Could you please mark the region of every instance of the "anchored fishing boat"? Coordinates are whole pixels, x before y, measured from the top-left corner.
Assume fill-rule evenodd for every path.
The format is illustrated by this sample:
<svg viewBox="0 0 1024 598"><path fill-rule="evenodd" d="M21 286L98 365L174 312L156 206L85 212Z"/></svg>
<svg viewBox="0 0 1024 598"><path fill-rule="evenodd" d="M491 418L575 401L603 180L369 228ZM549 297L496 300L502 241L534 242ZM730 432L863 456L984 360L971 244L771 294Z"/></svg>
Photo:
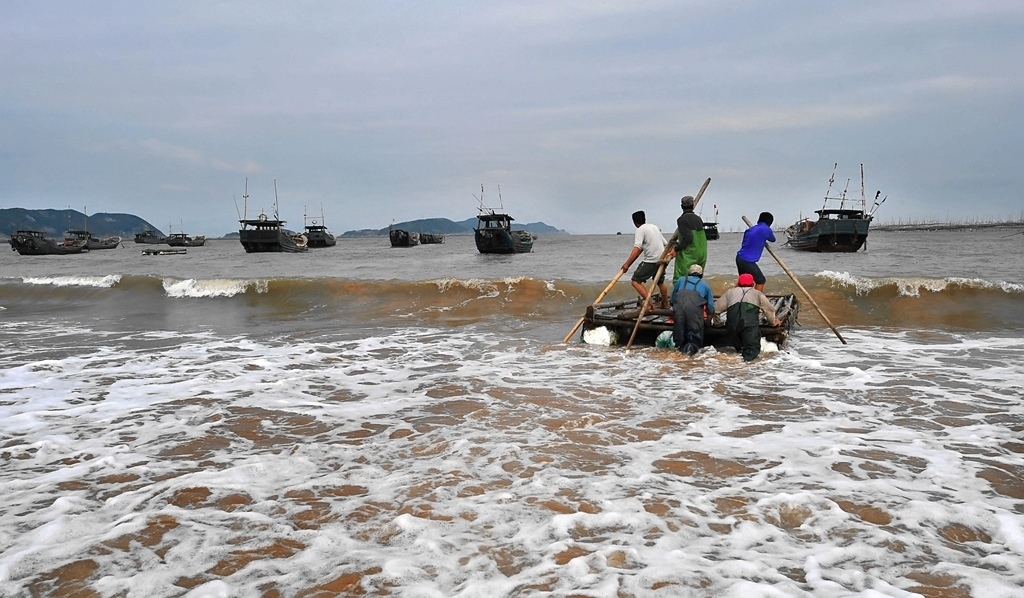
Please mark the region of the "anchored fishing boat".
<svg viewBox="0 0 1024 598"><path fill-rule="evenodd" d="M65 244L77 244L80 242L84 242L86 249L90 250L111 249L117 248L121 241L121 237L117 236L112 236L100 238L93 237L89 231L85 230L70 230L65 232Z"/></svg>
<svg viewBox="0 0 1024 598"><path fill-rule="evenodd" d="M166 243L167 237L153 230L144 230L143 232L134 234L135 243L142 244L161 244Z"/></svg>
<svg viewBox="0 0 1024 598"><path fill-rule="evenodd" d="M704 220L704 228L707 240L717 240L721 237L718 228L718 212L717 205L714 205L714 221L710 222Z"/></svg>
<svg viewBox="0 0 1024 598"><path fill-rule="evenodd" d="M389 227L389 238L392 247L410 247L419 245L420 241L420 237L419 233L394 228L393 225Z"/></svg>
<svg viewBox="0 0 1024 598"><path fill-rule="evenodd" d="M421 244L443 244L445 239L445 235L438 233L420 233L419 236Z"/></svg>
<svg viewBox="0 0 1024 598"><path fill-rule="evenodd" d="M861 195L859 200L847 198L848 179L846 188L837 196L830 195L834 183L835 169L829 180L829 186L826 192L822 209L814 211L818 216L817 220L803 218L786 228L787 244L794 249L817 252L856 252L866 245L869 227L875 212L885 200L887 196L879 201L880 190L876 193L874 205L867 211L864 181L864 169L861 163Z"/></svg>
<svg viewBox="0 0 1024 598"><path fill-rule="evenodd" d="M483 199L483 185L481 185L481 195L478 199L479 204L477 219L477 226L474 230L475 244L480 253L493 254L528 253L532 251L535 238L529 231L512 229L513 218L503 211L503 205L501 198L500 185L498 189L500 212L485 206Z"/></svg>
<svg viewBox="0 0 1024 598"><path fill-rule="evenodd" d="M313 248L323 248L335 246L337 241L335 235L329 232L324 222L323 211L321 208L321 215L319 223L315 218L309 221L304 214L304 223L305 235L308 247Z"/></svg>
<svg viewBox="0 0 1024 598"><path fill-rule="evenodd" d="M89 251L84 240L65 241L61 243L45 237L43 232L28 230L18 230L9 238L12 249L22 255L58 255L77 254Z"/></svg>
<svg viewBox="0 0 1024 598"><path fill-rule="evenodd" d="M184 233L173 233L167 236L166 244L173 247L189 247L202 246L206 244L206 236L201 236L191 237Z"/></svg>
<svg viewBox="0 0 1024 598"><path fill-rule="evenodd" d="M304 235L295 233L284 228L285 221L280 219L277 212L278 204L276 178L274 182L275 198L275 211L274 218L270 218L264 212L254 219L245 218L245 211L240 221L239 239L247 253L278 252L299 253L308 251L307 240ZM247 179L243 197L247 209Z"/></svg>
<svg viewBox="0 0 1024 598"><path fill-rule="evenodd" d="M583 319L581 338L584 342L591 333L603 327L607 330L607 345L626 344L636 327L637 332L633 344L655 345L658 337L664 332L673 330L673 311L669 309L647 309L637 327L637 319L640 315L641 299L603 303L589 306ZM787 340L792 326L796 324L799 311L799 302L794 294L781 295L767 295L774 307L776 316L781 322L779 326L770 326L763 322L760 328L762 338L783 347ZM705 325L704 346L726 347L731 345L724 321Z"/></svg>

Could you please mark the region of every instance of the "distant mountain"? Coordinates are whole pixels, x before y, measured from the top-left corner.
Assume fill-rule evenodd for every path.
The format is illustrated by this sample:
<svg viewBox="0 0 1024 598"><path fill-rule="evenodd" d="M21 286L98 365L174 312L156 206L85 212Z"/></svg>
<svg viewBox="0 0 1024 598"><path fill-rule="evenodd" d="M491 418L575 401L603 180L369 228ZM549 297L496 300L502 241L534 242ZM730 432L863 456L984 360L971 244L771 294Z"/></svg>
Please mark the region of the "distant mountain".
<svg viewBox="0 0 1024 598"><path fill-rule="evenodd" d="M445 218L431 218L403 222L392 224L394 228L420 233L428 233L454 235L472 234L477 222L475 217L459 222L455 222ZM537 234L569 234L565 231L540 222L522 225L512 225L517 229L522 229ZM378 229L364 229L347 231L340 236L346 237L369 236L381 236L388 235L389 227Z"/></svg>
<svg viewBox="0 0 1024 598"><path fill-rule="evenodd" d="M131 241L136 233L146 230L155 230L161 234L165 234L147 221L134 215L117 213L98 213L87 216L83 213L73 209L39 209L8 208L0 210L0 234L10 237L18 230L31 230L40 231L48 238L63 238L66 230L87 230L97 237L115 235Z"/></svg>

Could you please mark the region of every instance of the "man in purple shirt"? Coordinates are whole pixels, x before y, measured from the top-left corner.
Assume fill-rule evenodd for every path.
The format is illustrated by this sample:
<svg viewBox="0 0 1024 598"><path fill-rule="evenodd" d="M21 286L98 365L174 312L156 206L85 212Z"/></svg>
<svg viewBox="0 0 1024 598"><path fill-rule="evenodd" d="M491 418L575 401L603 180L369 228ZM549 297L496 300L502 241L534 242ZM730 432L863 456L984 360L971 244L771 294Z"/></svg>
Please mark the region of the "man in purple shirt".
<svg viewBox="0 0 1024 598"><path fill-rule="evenodd" d="M744 233L741 246L736 256L736 263L739 274L749 274L753 275L756 290L763 291L766 279L757 263L761 258L766 242L776 242L771 226L774 220L773 215L768 212L762 212L759 216L758 221L755 225L748 228Z"/></svg>

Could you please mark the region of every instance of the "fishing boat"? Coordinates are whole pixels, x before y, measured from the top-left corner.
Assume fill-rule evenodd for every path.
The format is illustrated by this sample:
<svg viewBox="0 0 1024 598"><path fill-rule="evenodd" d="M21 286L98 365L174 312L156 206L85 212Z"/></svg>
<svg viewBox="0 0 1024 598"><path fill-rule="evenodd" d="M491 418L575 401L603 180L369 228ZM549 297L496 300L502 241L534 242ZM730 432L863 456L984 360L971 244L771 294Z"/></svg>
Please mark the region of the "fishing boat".
<svg viewBox="0 0 1024 598"><path fill-rule="evenodd" d="M332 247L336 245L336 237L328 231L326 226L323 222L323 211L319 222L315 219L308 221L304 215L304 223L305 235L308 247L313 248L319 248Z"/></svg>
<svg viewBox="0 0 1024 598"><path fill-rule="evenodd" d="M144 244L161 244L166 243L167 237L154 230L144 230L143 232L134 234L135 243Z"/></svg>
<svg viewBox="0 0 1024 598"><path fill-rule="evenodd" d="M720 236L718 228L718 212L717 205L714 205L714 221L703 221L706 238L708 240L718 240Z"/></svg>
<svg viewBox="0 0 1024 598"><path fill-rule="evenodd" d="M16 251L21 255L58 255L77 254L89 251L84 240L67 241L59 242L45 237L43 232L28 230L18 230L10 239L12 250Z"/></svg>
<svg viewBox="0 0 1024 598"><path fill-rule="evenodd" d="M392 247L410 247L419 245L420 241L420 237L419 233L395 228L393 225L389 227L389 238Z"/></svg>
<svg viewBox="0 0 1024 598"><path fill-rule="evenodd" d="M497 254L528 253L532 251L535 238L530 232L523 230L514 230L512 226L513 218L504 211L500 188L498 190L500 211L485 206L483 199L483 185L481 185L481 195L478 199L479 205L477 219L477 225L474 229L475 244L479 252L485 254Z"/></svg>
<svg viewBox="0 0 1024 598"><path fill-rule="evenodd" d="M445 235L438 233L419 233L419 239L421 244L443 244L445 239Z"/></svg>
<svg viewBox="0 0 1024 598"><path fill-rule="evenodd" d="M95 238L88 230L70 230L65 232L65 244L75 244L81 241L85 243L86 249L90 250L113 249L118 247L121 242L121 236L112 236L100 238Z"/></svg>
<svg viewBox="0 0 1024 598"><path fill-rule="evenodd" d="M191 247L202 246L206 244L206 236L201 236L191 237L184 233L172 233L166 237L166 244L173 247Z"/></svg>
<svg viewBox="0 0 1024 598"><path fill-rule="evenodd" d="M659 336L666 331L673 331L673 311L669 309L647 309L637 327L637 319L640 313L641 300L634 299L624 301L601 303L587 307L580 338L585 342L588 336L602 328L606 329L607 335L600 335L611 345L626 344L636 328L634 344L655 345ZM775 309L776 318L781 321L780 326L768 326L762 315L761 337L783 348L788 339L791 329L797 322L799 303L795 295L767 295ZM728 333L723 322L716 321L705 325L704 346L726 347L731 346Z"/></svg>
<svg viewBox="0 0 1024 598"><path fill-rule="evenodd" d="M864 169L861 163L861 193L859 199L847 198L848 180L846 187L837 195L832 195L835 178L835 169L830 177L822 208L816 211L817 219L802 218L795 223L786 228L787 245L798 250L817 252L855 252L866 246L869 227L875 212L887 197L880 200L881 191L876 192L874 204L869 212L867 208L864 181Z"/></svg>
<svg viewBox="0 0 1024 598"><path fill-rule="evenodd" d="M251 219L247 218L244 211L242 218L238 220L242 227L239 231L239 240L247 253L279 252L292 253L308 252L307 239L304 235L292 232L284 228L285 221L280 219L277 212L278 204L276 178L274 182L275 198L275 213L273 218L262 212L257 218ZM243 197L247 208L247 179Z"/></svg>

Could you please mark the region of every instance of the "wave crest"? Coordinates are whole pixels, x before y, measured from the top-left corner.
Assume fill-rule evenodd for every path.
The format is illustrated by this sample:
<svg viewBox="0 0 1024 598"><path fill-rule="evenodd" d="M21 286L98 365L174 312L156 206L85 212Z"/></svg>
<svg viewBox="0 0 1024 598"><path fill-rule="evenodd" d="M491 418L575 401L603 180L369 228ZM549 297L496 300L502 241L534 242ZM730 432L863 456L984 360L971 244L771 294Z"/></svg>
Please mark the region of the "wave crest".
<svg viewBox="0 0 1024 598"><path fill-rule="evenodd" d="M118 284L121 280L121 275L108 275L104 276L64 276L42 277L23 277L22 282L26 284L41 285L48 285L60 287L71 287L75 286L105 288L110 288Z"/></svg>
<svg viewBox="0 0 1024 598"><path fill-rule="evenodd" d="M265 280L255 280L207 279L200 280L194 279L179 280L163 279L164 290L169 297L182 298L221 297L231 297L245 293L252 288L256 293L263 294L268 293L269 283Z"/></svg>

